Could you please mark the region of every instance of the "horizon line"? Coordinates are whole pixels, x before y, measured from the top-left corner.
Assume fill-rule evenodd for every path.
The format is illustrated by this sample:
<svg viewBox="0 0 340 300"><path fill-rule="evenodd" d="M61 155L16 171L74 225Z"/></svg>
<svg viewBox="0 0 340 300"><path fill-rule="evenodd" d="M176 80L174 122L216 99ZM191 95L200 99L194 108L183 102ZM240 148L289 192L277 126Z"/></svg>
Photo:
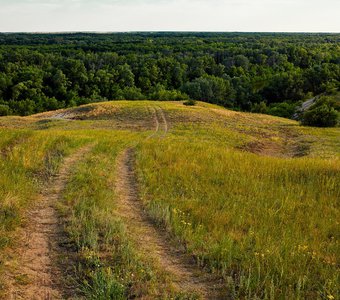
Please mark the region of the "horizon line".
<svg viewBox="0 0 340 300"><path fill-rule="evenodd" d="M233 30L229 31L215 30L217 31L205 30L143 30L137 31L139 30L115 31L108 31L86 30L63 30L61 31L0 31L1 34L63 34L86 33L104 34L123 33L298 33L321 34L340 34L340 31L241 31Z"/></svg>

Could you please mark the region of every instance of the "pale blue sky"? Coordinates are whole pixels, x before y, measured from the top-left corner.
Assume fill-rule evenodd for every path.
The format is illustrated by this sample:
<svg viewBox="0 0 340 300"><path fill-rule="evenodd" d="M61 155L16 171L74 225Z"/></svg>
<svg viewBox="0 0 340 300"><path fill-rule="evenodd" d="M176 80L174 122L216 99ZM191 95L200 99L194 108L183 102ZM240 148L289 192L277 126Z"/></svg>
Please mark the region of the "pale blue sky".
<svg viewBox="0 0 340 300"><path fill-rule="evenodd" d="M76 0L0 0L0 32L19 31L49 32L56 31L168 31L284 31L323 32L340 32L340 0L189 0Z"/></svg>

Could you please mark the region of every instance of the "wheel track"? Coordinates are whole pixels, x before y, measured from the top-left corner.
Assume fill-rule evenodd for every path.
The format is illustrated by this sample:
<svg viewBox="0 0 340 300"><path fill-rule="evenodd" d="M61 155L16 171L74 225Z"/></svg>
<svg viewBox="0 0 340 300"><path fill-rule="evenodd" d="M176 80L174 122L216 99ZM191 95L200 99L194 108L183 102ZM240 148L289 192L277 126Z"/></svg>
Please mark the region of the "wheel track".
<svg viewBox="0 0 340 300"><path fill-rule="evenodd" d="M170 274L174 288L178 291L196 294L202 299L222 299L220 283L213 276L202 271L195 263L192 258L172 245L170 239L166 230L156 226L153 221L146 212L139 197L138 183L135 171L135 148L126 148L117 158L116 177L117 207L118 213L126 225L131 239L135 241L139 250L154 261L156 266ZM168 132L169 127L163 110L158 106L153 109L155 122L155 132L146 139L155 138L161 126L163 131L160 137L164 138Z"/></svg>
<svg viewBox="0 0 340 300"><path fill-rule="evenodd" d="M8 290L5 299L34 299L38 300L63 299L64 296L74 294L75 290L74 286L63 279L63 273L67 267L67 261L61 261L61 256L65 250L60 245L65 238L55 207L56 202L60 199L61 194L66 184L72 168L84 155L90 151L93 146L89 145L82 148L75 153L65 158L58 173L52 181L47 189L43 191L38 202L33 209L28 212L27 217L27 225L18 236L23 236L13 254L13 260L8 263L9 267L14 271L10 274L6 274L8 285ZM24 284L19 285L18 281Z"/></svg>
<svg viewBox="0 0 340 300"><path fill-rule="evenodd" d="M157 135L157 134L159 131L160 123L158 118L157 111L155 107L150 107L152 108L147 108L152 111L153 117L154 122L155 126L154 132L146 138L146 140L150 139Z"/></svg>
<svg viewBox="0 0 340 300"><path fill-rule="evenodd" d="M167 135L168 131L168 123L166 118L164 112L161 107L157 106L155 109L158 120L160 119L162 124L163 130L163 132L161 136L163 138Z"/></svg>

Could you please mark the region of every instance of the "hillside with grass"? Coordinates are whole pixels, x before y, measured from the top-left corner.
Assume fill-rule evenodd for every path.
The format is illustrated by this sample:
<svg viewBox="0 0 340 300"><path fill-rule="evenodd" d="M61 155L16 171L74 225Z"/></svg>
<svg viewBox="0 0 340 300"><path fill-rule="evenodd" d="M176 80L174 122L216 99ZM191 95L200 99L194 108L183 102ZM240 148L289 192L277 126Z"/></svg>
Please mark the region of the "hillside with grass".
<svg viewBox="0 0 340 300"><path fill-rule="evenodd" d="M9 299L156 299L339 299L339 248L340 150L339 127L331 128L303 127L297 121L266 115L231 111L215 105L199 102L192 106L186 106L181 102L143 101L117 101L90 104L74 108L46 112L25 117L9 116L0 118L0 298Z"/></svg>

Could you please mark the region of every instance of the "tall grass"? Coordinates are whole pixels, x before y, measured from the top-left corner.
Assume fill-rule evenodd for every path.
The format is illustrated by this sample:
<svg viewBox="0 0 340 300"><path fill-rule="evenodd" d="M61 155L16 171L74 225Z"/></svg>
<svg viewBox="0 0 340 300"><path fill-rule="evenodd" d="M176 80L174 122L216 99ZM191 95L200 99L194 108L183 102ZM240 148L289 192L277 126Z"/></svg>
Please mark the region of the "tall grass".
<svg viewBox="0 0 340 300"><path fill-rule="evenodd" d="M298 127L296 122L274 117L230 112L212 105L199 103L194 107L184 107L181 103L132 101L123 101L89 106L73 110L82 120L49 120L30 118L1 118L0 123L0 258L4 248L13 242L13 232L24 220L25 212L34 203L37 194L57 171L63 158L85 143L96 142L97 146L75 168L58 208L65 219L65 227L70 243L77 250L76 278L86 299L119 299L148 297L152 299L190 299L190 295L184 295L174 292L167 276L157 269L149 259L137 249L123 222L116 213L116 198L114 184L116 177L115 162L118 152L128 146L133 146L144 139L155 126L151 106L162 106L169 123L170 132L165 139L148 139L137 146L137 168L139 177L141 198L150 214L171 232L177 242L186 245L187 250L196 257L197 263L223 276L230 294L225 298L240 299L335 299L340 297L337 284L339 280L339 187L340 177L338 129L317 129ZM244 145L255 140L277 143L278 147L284 146L287 137L311 144L308 157L296 159L265 157L238 151ZM124 127L131 131L121 131Z"/></svg>
<svg viewBox="0 0 340 300"><path fill-rule="evenodd" d="M72 138L66 134L55 132L53 134L44 132L24 131L7 131L1 139L0 172L0 203L1 233L0 238L2 247L10 240L5 231L10 231L23 220L21 218L21 213L33 200L34 196L38 191L40 186L50 178L57 170L62 158L84 141Z"/></svg>
<svg viewBox="0 0 340 300"><path fill-rule="evenodd" d="M339 232L340 166L338 160L302 159L282 159L258 156L221 147L218 143L194 142L183 141L180 137L173 137L161 142L148 141L139 148L138 157L138 166L143 200L152 215L169 229L178 239L186 244L189 252L194 254L199 264L210 267L223 275L233 298L262 299L323 299L338 297L338 276Z"/></svg>
<svg viewBox="0 0 340 300"><path fill-rule="evenodd" d="M13 237L16 229L25 222L25 212L34 202L37 198L36 196L44 185L47 185L50 178L57 170L63 157L85 142L85 138L76 138L66 133L56 131L52 133L31 131L13 130L1 130L0 147L0 286L2 285L1 272L1 267L5 259L3 250L8 246L13 244Z"/></svg>
<svg viewBox="0 0 340 300"><path fill-rule="evenodd" d="M90 154L76 168L64 193L64 199L59 207L66 220L66 229L70 240L75 246L78 258L78 263L75 274L83 294L88 299L130 299L135 298L158 299L189 299L182 295L175 293L167 282L167 277L154 269L151 261L139 253L126 230L125 225L115 211L116 203L116 196L114 186L116 176L115 169L115 161L118 153L127 146L135 143L137 135L126 132L124 133L112 133L110 137L101 137L99 143Z"/></svg>

